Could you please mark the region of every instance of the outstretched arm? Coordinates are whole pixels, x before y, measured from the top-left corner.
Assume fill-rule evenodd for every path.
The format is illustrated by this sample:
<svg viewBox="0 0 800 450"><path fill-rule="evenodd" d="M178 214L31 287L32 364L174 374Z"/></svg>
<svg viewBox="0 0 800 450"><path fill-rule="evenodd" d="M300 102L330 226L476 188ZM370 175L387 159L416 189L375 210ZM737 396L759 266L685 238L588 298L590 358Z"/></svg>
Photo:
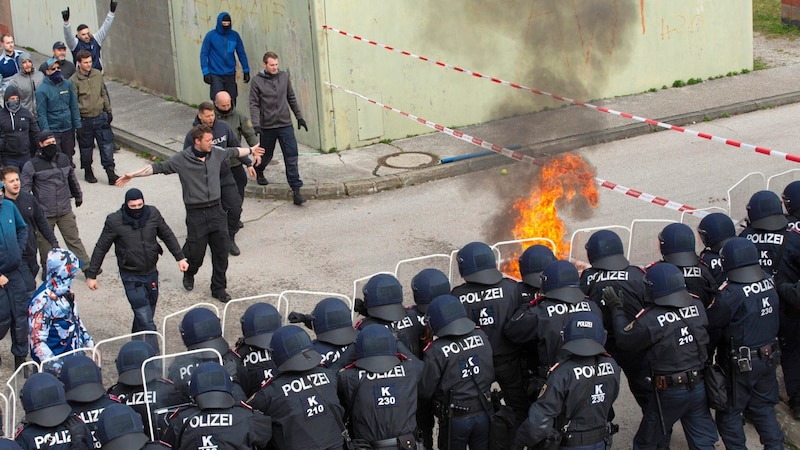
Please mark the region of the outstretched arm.
<svg viewBox="0 0 800 450"><path fill-rule="evenodd" d="M123 186L127 183L133 178L138 177L144 177L149 176L153 174L153 166L149 164L134 172L126 173L118 179L115 183L119 187Z"/></svg>

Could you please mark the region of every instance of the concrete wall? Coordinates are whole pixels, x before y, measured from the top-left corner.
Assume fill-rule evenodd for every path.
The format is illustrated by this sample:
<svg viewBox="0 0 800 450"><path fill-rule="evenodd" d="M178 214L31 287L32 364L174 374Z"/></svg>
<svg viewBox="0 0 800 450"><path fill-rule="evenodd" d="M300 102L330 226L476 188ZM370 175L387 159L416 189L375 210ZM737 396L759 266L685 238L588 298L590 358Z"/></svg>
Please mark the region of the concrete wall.
<svg viewBox="0 0 800 450"><path fill-rule="evenodd" d="M425 3L425 8L414 2L373 2L366 0L327 0L321 14L327 25L426 57L568 97L587 100L639 92L693 77L705 78L752 67L751 0L676 0L660 2L637 0L500 0L489 2L474 0L445 0ZM447 126L474 124L564 104L445 69L329 32L322 36L321 77L395 107ZM324 94L335 115L334 146L341 149L385 138L400 138L409 134L424 133L430 130L392 112L388 112L338 91Z"/></svg>
<svg viewBox="0 0 800 450"><path fill-rule="evenodd" d="M310 131L297 133L298 141L324 151L362 146L380 140L430 132L428 128L324 85L328 80L403 110L447 126L462 126L564 105L560 102L450 71L322 30L324 24L447 63L572 98L588 100L640 92L690 78L706 78L752 67L752 0L676 0L655 2L640 0L440 0L433 2L350 0L121 0L115 22L103 52L109 76L134 82L193 105L208 99L208 86L203 83L199 63L199 52L204 34L215 26L219 11L230 11L234 28L243 36L252 75L263 69L260 58L267 49L278 52L282 69L289 71ZM0 0L0 12L4 1L10 1L16 41L48 54L53 41L62 38L60 10L70 5L74 24L85 22L95 30L107 13L107 0ZM243 83L239 72L239 108L246 110L249 86Z"/></svg>

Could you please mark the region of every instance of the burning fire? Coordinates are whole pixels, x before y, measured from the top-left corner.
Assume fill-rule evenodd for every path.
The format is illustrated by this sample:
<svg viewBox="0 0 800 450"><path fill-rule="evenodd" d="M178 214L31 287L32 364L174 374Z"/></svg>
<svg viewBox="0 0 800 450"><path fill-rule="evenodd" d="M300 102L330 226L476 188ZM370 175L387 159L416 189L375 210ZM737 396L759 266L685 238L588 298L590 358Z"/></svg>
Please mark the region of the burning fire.
<svg viewBox="0 0 800 450"><path fill-rule="evenodd" d="M555 254L558 259L567 259L570 252L569 236L565 225L558 215L558 210L571 206L577 200L591 208L595 208L598 204L599 194L590 166L579 156L567 153L553 158L543 166L529 196L525 198L519 198L512 204L512 212L516 217L512 233L514 240L540 237L552 240L557 247ZM519 253L507 259L502 268L503 272L517 278L520 278L518 263ZM529 246L537 242L525 242L522 251Z"/></svg>

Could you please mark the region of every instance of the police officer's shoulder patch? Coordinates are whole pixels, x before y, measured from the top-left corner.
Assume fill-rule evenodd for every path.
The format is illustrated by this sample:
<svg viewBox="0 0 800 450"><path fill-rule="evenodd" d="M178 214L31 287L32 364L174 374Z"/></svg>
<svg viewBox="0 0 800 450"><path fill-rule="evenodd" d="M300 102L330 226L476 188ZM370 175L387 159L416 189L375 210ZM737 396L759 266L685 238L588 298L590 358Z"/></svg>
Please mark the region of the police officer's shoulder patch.
<svg viewBox="0 0 800 450"><path fill-rule="evenodd" d="M423 350L423 352L425 352L430 348L433 343L433 341L432 341L428 342L428 343Z"/></svg>
<svg viewBox="0 0 800 450"><path fill-rule="evenodd" d="M25 427L25 423L21 423L17 428L15 431L14 436L16 438L21 434Z"/></svg>
<svg viewBox="0 0 800 450"><path fill-rule="evenodd" d="M120 398L116 395L112 394L108 394L109 398L114 401L120 403L122 402Z"/></svg>
<svg viewBox="0 0 800 450"><path fill-rule="evenodd" d="M644 272L645 270L645 272L661 261L655 261L645 266Z"/></svg>
<svg viewBox="0 0 800 450"><path fill-rule="evenodd" d="M538 398L542 398L545 393L548 387L546 383L545 383L539 393L537 397Z"/></svg>
<svg viewBox="0 0 800 450"><path fill-rule="evenodd" d="M718 289L718 291L722 291L726 289L728 285L728 280L725 280L720 286Z"/></svg>

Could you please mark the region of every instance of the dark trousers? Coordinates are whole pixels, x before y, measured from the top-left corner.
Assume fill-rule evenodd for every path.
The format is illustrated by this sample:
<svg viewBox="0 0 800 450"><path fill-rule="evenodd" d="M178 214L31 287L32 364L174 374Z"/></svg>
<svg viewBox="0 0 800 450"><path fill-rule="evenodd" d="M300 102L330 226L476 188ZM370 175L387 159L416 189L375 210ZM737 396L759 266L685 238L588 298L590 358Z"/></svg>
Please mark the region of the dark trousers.
<svg viewBox="0 0 800 450"><path fill-rule="evenodd" d="M418 404L416 416L417 424L417 428L421 431L423 444L426 450L433 450L433 429L435 425L435 417L433 411L433 403L431 399L418 398Z"/></svg>
<svg viewBox="0 0 800 450"><path fill-rule="evenodd" d="M515 426L519 426L527 417L530 403L526 394L526 389L521 358L512 358L514 359L498 360L494 360L495 378L499 385L506 405L511 408L514 413L515 422Z"/></svg>
<svg viewBox="0 0 800 450"><path fill-rule="evenodd" d="M227 224L228 235L232 237L239 231L238 224L241 219L243 199L239 194L238 188L236 184L223 184L221 187L221 201L222 207L226 214Z"/></svg>
<svg viewBox="0 0 800 450"><path fill-rule="evenodd" d="M211 74L212 81L210 87L210 98L213 102L217 93L224 90L230 94L232 102L232 107L236 107L236 102L238 95L238 87L236 81L235 74L231 75L217 75Z"/></svg>
<svg viewBox="0 0 800 450"><path fill-rule="evenodd" d="M729 398L734 400L731 409L717 412L716 417L717 426L726 448L730 450L747 448L741 416L743 410L747 409L750 418L759 435L761 444L766 450L777 449L782 449L784 436L776 417L775 407L779 400L778 387L775 364L767 366L764 359L753 358L752 363L753 368L751 372L736 374L736 386L733 393L729 393Z"/></svg>
<svg viewBox="0 0 800 450"><path fill-rule="evenodd" d="M115 167L113 156L114 150L113 144L114 136L108 121L107 112L103 112L95 117L87 118L81 117L82 127L79 136L79 142L81 166L82 169L91 168L93 160L93 154L94 142L96 141L100 154L101 165L104 169L113 168Z"/></svg>
<svg viewBox="0 0 800 450"><path fill-rule="evenodd" d="M245 188L248 182L247 175L247 171L244 165L231 166L231 171L237 186L240 197L244 198Z"/></svg>
<svg viewBox="0 0 800 450"><path fill-rule="evenodd" d="M154 321L154 316L159 295L158 272L156 271L146 275L136 275L120 271L120 275L125 291L127 297L133 312L133 319L131 331L133 333L141 331L158 331ZM145 339L158 353L159 345L158 340L155 336L147 335Z"/></svg>
<svg viewBox="0 0 800 450"><path fill-rule="evenodd" d="M488 450L490 437L490 423L489 416L484 412L455 417L451 417L449 425L446 420L439 420L439 434L438 441L440 449L459 450L466 450L468 446L470 450ZM450 439L448 445L448 434Z"/></svg>
<svg viewBox="0 0 800 450"><path fill-rule="evenodd" d="M9 280L5 287L0 289L0 340L11 330L12 335L11 344L11 351L14 356L23 357L28 354L28 322L27 313L28 299L22 272L18 268L4 274Z"/></svg>
<svg viewBox="0 0 800 450"><path fill-rule="evenodd" d="M55 132L53 133L61 152L69 156L71 161L75 153L75 132L74 128L69 130L60 132Z"/></svg>
<svg viewBox="0 0 800 450"><path fill-rule="evenodd" d="M780 308L780 331L781 363L784 379L786 392L789 397L799 397L794 401L800 401L800 313L791 306L782 301Z"/></svg>
<svg viewBox="0 0 800 450"><path fill-rule="evenodd" d="M710 412L707 402L704 384L702 380L698 380L693 389L673 387L657 392L660 399L664 424L667 430L671 430L675 423L680 420L685 433L689 449L713 449L718 437L716 426ZM662 431L656 400L654 396L647 404L643 417L633 442L633 450L648 449L656 449L658 444L663 441L664 435ZM651 397L657 394L651 391Z"/></svg>
<svg viewBox="0 0 800 450"><path fill-rule="evenodd" d="M0 165L5 166L14 166L18 168L21 173L23 165L30 159L29 154L9 155L11 154L0 154Z"/></svg>
<svg viewBox="0 0 800 450"><path fill-rule="evenodd" d="M261 162L255 169L258 175L262 176L268 164L273 159L276 142L280 143L282 153L283 153L286 177L288 183L292 190L297 190L304 185L299 175L298 162L299 156L297 143L292 125L284 127L271 129L261 129L260 140L260 146L264 148L265 152L261 159Z"/></svg>
<svg viewBox="0 0 800 450"><path fill-rule="evenodd" d="M226 216L220 205L210 207L194 209L187 209L186 219L187 239L183 247L183 252L189 264L186 274L194 276L203 264L207 245L211 250L212 269L211 288L212 294L220 294L227 289L226 274L228 265L229 237L226 221Z"/></svg>

